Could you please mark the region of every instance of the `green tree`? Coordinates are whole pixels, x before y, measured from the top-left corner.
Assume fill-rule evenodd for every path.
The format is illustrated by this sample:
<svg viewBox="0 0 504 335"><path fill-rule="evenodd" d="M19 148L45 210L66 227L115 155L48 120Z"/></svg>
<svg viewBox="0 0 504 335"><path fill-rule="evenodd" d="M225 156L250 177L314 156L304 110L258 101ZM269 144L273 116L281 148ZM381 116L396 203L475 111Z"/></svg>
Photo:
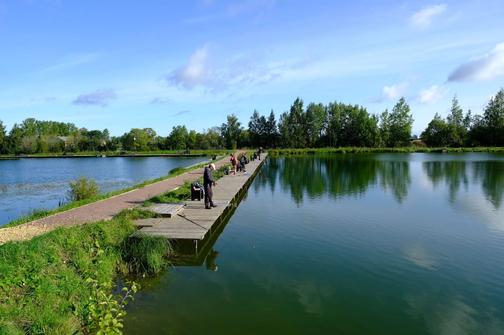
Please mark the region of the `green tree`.
<svg viewBox="0 0 504 335"><path fill-rule="evenodd" d="M413 118L411 114L409 105L406 102L405 98L401 98L391 111L390 116L390 140L389 142L390 146L404 146L409 145L410 142L412 126L413 122Z"/></svg>
<svg viewBox="0 0 504 335"><path fill-rule="evenodd" d="M197 149L198 147L198 141L197 132L194 130L190 130L187 137L187 148L190 149Z"/></svg>
<svg viewBox="0 0 504 335"><path fill-rule="evenodd" d="M278 133L276 121L275 116L273 110L271 110L270 114L266 122L265 128L266 142L266 146L269 147L276 147L278 139Z"/></svg>
<svg viewBox="0 0 504 335"><path fill-rule="evenodd" d="M303 148L307 145L307 141L306 134L307 136L306 127L306 116L304 110L304 105L303 101L298 97L291 106L290 110L289 115L290 134L293 147L298 148Z"/></svg>
<svg viewBox="0 0 504 335"><path fill-rule="evenodd" d="M487 133L487 144L493 146L504 146L504 89L501 89L490 101L486 107L484 113L483 117L486 125Z"/></svg>
<svg viewBox="0 0 504 335"><path fill-rule="evenodd" d="M314 147L319 146L325 129L327 116L326 109L324 105L320 103L318 104L310 103L307 108L306 113L306 126L308 142L308 147Z"/></svg>
<svg viewBox="0 0 504 335"><path fill-rule="evenodd" d="M447 128L449 135L448 144L452 146L461 146L465 143L467 134L466 128L464 124L464 118L463 111L456 96L453 97L450 113L447 118Z"/></svg>
<svg viewBox="0 0 504 335"><path fill-rule="evenodd" d="M392 141L390 133L391 127L390 122L391 122L390 118L390 114L387 108L380 116L380 135L381 145L387 147L388 147L392 146Z"/></svg>
<svg viewBox="0 0 504 335"><path fill-rule="evenodd" d="M433 119L429 123L427 127L421 135L421 138L427 145L436 147L441 146L446 146L450 141L450 132L449 125L441 118L439 114L436 113Z"/></svg>
<svg viewBox="0 0 504 335"><path fill-rule="evenodd" d="M15 154L19 154L23 152L22 147L23 135L23 131L19 125L18 124L14 124L14 125L9 133L8 144L8 151L11 153Z"/></svg>
<svg viewBox="0 0 504 335"><path fill-rule="evenodd" d="M168 140L170 149L175 150L184 150L187 148L188 142L188 138L189 134L187 128L184 126L174 126L169 136L168 135Z"/></svg>
<svg viewBox="0 0 504 335"><path fill-rule="evenodd" d="M151 149L151 144L155 141L156 133L150 128L138 129L140 128L133 128L127 133L122 136L121 140L123 149L131 151L146 151Z"/></svg>
<svg viewBox="0 0 504 335"><path fill-rule="evenodd" d="M2 121L0 119L0 154L4 154L7 153L8 148L7 147L7 136L6 129Z"/></svg>
<svg viewBox="0 0 504 335"><path fill-rule="evenodd" d="M224 141L226 148L231 149L236 149L238 145L242 128L240 123L236 115L232 114L227 116L227 123L223 123L221 126L221 135Z"/></svg>
<svg viewBox="0 0 504 335"><path fill-rule="evenodd" d="M285 112L280 115L280 119L278 125L279 134L280 140L280 144L284 147L292 147L295 145L294 144L290 122L290 118L288 113L286 112Z"/></svg>
<svg viewBox="0 0 504 335"><path fill-rule="evenodd" d="M262 137L264 134L264 129L263 125L261 121L261 118L257 110L254 110L254 111L250 119L248 126L250 144L255 147L258 147L262 145L262 141L263 141Z"/></svg>

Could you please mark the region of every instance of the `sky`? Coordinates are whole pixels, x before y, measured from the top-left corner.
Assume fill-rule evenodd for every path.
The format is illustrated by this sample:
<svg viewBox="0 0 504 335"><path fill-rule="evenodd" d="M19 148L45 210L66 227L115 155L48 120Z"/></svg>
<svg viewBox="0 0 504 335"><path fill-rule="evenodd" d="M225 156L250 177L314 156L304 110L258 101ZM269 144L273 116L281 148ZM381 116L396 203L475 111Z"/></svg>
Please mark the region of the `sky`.
<svg viewBox="0 0 504 335"><path fill-rule="evenodd" d="M273 109L277 117L289 108L297 96L306 102L328 103L334 101L362 105L375 115L391 108L402 95L410 105L415 121L412 132L419 135L436 112L446 117L455 94L464 109L481 114L488 101L504 84L504 4L503 0L453 1L388 1L384 0L348 1L326 0L234 0L139 1L127 0L0 0L0 118L8 128L28 117L74 123L89 129L108 129L114 135L120 135L132 128L150 127L165 137L175 125L184 124L190 129L201 130L220 125L233 112L245 126L254 110L266 115Z"/></svg>

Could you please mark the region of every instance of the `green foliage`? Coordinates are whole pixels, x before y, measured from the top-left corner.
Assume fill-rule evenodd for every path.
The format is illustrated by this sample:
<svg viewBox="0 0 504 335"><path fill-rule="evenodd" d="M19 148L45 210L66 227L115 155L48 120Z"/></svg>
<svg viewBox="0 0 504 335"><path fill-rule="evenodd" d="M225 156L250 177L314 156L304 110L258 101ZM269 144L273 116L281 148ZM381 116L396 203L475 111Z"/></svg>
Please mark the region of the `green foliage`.
<svg viewBox="0 0 504 335"><path fill-rule="evenodd" d="M450 140L449 127L445 120L443 120L437 113L434 118L428 125L425 131L421 135L421 137L426 144L430 146L436 146L434 147L444 146L448 145Z"/></svg>
<svg viewBox="0 0 504 335"><path fill-rule="evenodd" d="M45 334L60 334L93 333L98 331L102 325L118 325L124 315L122 308L135 289L131 285L117 302L112 301L110 294L117 271L127 268L122 259L122 242L135 231L135 227L125 219L112 219L114 220L67 228L61 228L28 241L8 243L0 246L0 333ZM106 316L112 312L112 318Z"/></svg>
<svg viewBox="0 0 504 335"><path fill-rule="evenodd" d="M171 133L170 134L167 139L169 149L181 150L185 150L188 146L189 134L187 128L184 126L174 126Z"/></svg>
<svg viewBox="0 0 504 335"><path fill-rule="evenodd" d="M137 292L138 288L136 284L132 283L129 287L125 287L121 290L121 294L114 295L109 293L111 289L109 283L99 283L96 279L89 278L85 281L92 287L92 294L89 298L86 312L87 329L96 330L96 335L122 334L123 324L123 319L126 315L125 308L129 301L134 300L133 295Z"/></svg>
<svg viewBox="0 0 504 335"><path fill-rule="evenodd" d="M223 148L234 149L247 146L274 148L279 146L287 148L325 147L352 146L397 147L411 145L413 119L410 108L405 99L401 98L391 110L386 110L380 115L371 114L362 106L333 102L326 105L319 103L309 103L306 108L302 98L297 98L292 104L287 112L281 113L277 124L273 110L267 117L254 110L248 125L248 129L243 129L236 115L228 115L225 123L218 127L210 128L201 132L189 130L183 125L174 126L170 134L166 137L158 136L152 128L135 128L119 137L111 137L108 131L80 129L73 124L27 119L20 124L15 124L7 136L3 126L0 121L0 153L16 154L65 153L92 151L125 152L149 152L169 149L181 152ZM483 116L473 115L469 112L464 116L457 97L453 97L451 110L445 121L447 125L446 146L495 146L504 145L504 89L501 89L490 101L485 109ZM435 120L430 129L426 129L425 134L431 132L434 126L440 126L439 120Z"/></svg>
<svg viewBox="0 0 504 335"><path fill-rule="evenodd" d="M7 136L6 129L2 121L0 119L0 154L4 154L7 153Z"/></svg>
<svg viewBox="0 0 504 335"><path fill-rule="evenodd" d="M405 146L409 144L411 137L411 133L413 121L413 118L411 114L409 105L406 102L404 98L401 98L392 110L389 116L389 129L390 135L388 143L385 145L392 147Z"/></svg>
<svg viewBox="0 0 504 335"><path fill-rule="evenodd" d="M138 275L152 275L160 273L168 265L167 258L171 250L170 245L167 239L162 237L155 237L144 235L130 236L122 243L122 256L128 267L129 272Z"/></svg>
<svg viewBox="0 0 504 335"><path fill-rule="evenodd" d="M232 114L227 116L227 123L223 123L221 126L221 135L224 141L225 145L227 149L236 149L238 146L240 137L240 133L242 132L241 122L240 124L236 115Z"/></svg>
<svg viewBox="0 0 504 335"><path fill-rule="evenodd" d="M130 132L123 135L122 140L122 146L124 150L135 151L145 151L152 150L156 149L156 132L151 128L146 128L142 129L136 128L132 128Z"/></svg>
<svg viewBox="0 0 504 335"><path fill-rule="evenodd" d="M504 89L501 89L489 102L485 109L483 118L485 123L485 127L487 132L486 140L487 140L486 144L493 146L504 146Z"/></svg>
<svg viewBox="0 0 504 335"><path fill-rule="evenodd" d="M93 180L85 177L81 177L75 181L69 183L70 188L67 196L70 201L79 201L92 198L97 196L100 192L98 184Z"/></svg>

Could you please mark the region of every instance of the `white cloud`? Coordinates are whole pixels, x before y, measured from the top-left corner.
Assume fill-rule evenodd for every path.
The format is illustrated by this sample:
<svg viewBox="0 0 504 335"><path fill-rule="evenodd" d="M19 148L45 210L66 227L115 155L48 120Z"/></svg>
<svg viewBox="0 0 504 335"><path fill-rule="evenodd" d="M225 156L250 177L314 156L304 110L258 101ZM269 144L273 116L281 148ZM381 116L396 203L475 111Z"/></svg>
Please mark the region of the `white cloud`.
<svg viewBox="0 0 504 335"><path fill-rule="evenodd" d="M257 57L241 57L212 59L218 62L209 62L210 54L206 46L194 52L186 65L174 71L166 77L166 80L173 85L189 89L199 87L213 91L213 92L225 90L232 88L241 89L245 86L259 84L269 82L283 76L291 70L296 69L300 66L299 62L285 60L277 62L273 61L263 62Z"/></svg>
<svg viewBox="0 0 504 335"><path fill-rule="evenodd" d="M427 6L423 8L417 12L412 15L409 19L410 24L415 28L424 29L430 26L434 18L440 15L445 12L447 8L447 4L440 4L434 5Z"/></svg>
<svg viewBox="0 0 504 335"><path fill-rule="evenodd" d="M400 83L395 84L388 86L384 86L382 90L382 93L383 99L388 100L396 100L403 96L406 91L408 86L408 82L402 82Z"/></svg>
<svg viewBox="0 0 504 335"><path fill-rule="evenodd" d="M168 79L172 82L176 84L181 85L187 88L192 88L199 85L203 84L207 79L208 70L207 68L208 48L206 45L201 48L195 51L191 56L187 64L173 72Z"/></svg>
<svg viewBox="0 0 504 335"><path fill-rule="evenodd" d="M107 106L110 101L116 99L117 95L113 89L100 89L93 92L79 95L72 103L75 105L85 105L83 106L97 105L103 107Z"/></svg>
<svg viewBox="0 0 504 335"><path fill-rule="evenodd" d="M498 77L504 76L504 42L503 42L496 45L494 49L485 55L471 60L457 67L448 77L448 81L481 81L494 79Z"/></svg>
<svg viewBox="0 0 504 335"><path fill-rule="evenodd" d="M418 98L421 103L427 104L434 103L442 99L443 98L446 91L444 87L441 87L437 85L433 85L428 88L425 89L420 92Z"/></svg>

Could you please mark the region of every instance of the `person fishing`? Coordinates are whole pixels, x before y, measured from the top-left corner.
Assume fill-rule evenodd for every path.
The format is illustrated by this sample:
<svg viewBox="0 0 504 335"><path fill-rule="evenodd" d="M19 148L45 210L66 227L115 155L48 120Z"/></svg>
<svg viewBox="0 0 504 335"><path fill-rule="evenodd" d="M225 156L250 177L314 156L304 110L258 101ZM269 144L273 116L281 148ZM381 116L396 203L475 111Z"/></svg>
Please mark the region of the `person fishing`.
<svg viewBox="0 0 504 335"><path fill-rule="evenodd" d="M203 183L205 194L204 198L205 200L205 207L206 209L210 209L213 207L217 207L213 202L213 192L212 187L216 185L216 183L213 178L212 171L216 170L215 164L211 163L204 169Z"/></svg>

